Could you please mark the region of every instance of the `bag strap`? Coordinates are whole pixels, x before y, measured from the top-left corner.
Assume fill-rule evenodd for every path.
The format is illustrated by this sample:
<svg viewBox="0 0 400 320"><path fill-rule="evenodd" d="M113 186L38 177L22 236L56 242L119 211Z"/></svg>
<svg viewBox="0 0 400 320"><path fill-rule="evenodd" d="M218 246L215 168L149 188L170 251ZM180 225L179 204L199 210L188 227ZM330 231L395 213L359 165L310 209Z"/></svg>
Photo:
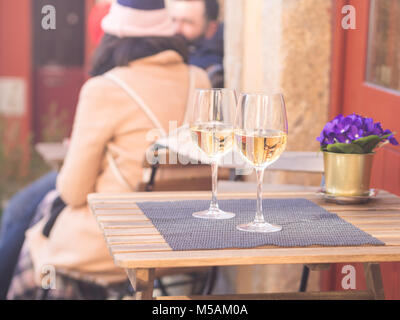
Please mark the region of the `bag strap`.
<svg viewBox="0 0 400 320"><path fill-rule="evenodd" d="M111 153L108 151L107 150L106 156L107 160L112 172L113 172L114 176L120 184L122 186L129 190L134 191L135 191L135 188L134 188L130 185L125 177L124 177L119 169L115 160Z"/></svg>
<svg viewBox="0 0 400 320"><path fill-rule="evenodd" d="M167 134L160 122L156 116L153 112L138 94L131 88L127 85L127 83L115 75L111 73L108 73L103 76L112 81L116 84L128 94L146 114L153 123L160 131L164 137L168 135Z"/></svg>
<svg viewBox="0 0 400 320"><path fill-rule="evenodd" d="M103 76L113 82L127 93L137 104L146 114L153 123L160 131L164 138L167 134L160 122L154 113L137 93L124 81L112 73L108 73ZM120 185L132 191L136 189L132 187L127 180L122 174L118 167L117 163L112 155L108 149L106 155L107 160L110 167L115 177L119 181ZM195 85L193 68L189 65L189 86L188 97L184 119L184 124L188 119L188 112L190 109L191 96Z"/></svg>

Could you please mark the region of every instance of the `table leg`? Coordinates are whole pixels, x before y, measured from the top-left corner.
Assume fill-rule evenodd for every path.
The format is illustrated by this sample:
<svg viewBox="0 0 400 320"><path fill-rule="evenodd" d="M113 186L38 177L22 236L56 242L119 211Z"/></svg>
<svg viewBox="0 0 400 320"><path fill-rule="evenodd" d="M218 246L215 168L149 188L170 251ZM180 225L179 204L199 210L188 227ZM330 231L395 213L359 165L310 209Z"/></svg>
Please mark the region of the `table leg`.
<svg viewBox="0 0 400 320"><path fill-rule="evenodd" d="M132 286L135 291L134 298L137 300L153 300L153 294L155 274L155 268L149 269L126 269L127 274Z"/></svg>
<svg viewBox="0 0 400 320"><path fill-rule="evenodd" d="M299 292L306 292L307 290L309 275L310 271L319 271L326 270L330 268L331 264L305 264L304 266L303 264L303 269L300 283Z"/></svg>
<svg viewBox="0 0 400 320"><path fill-rule="evenodd" d="M364 269L367 287L367 291L368 289L372 294L376 300L384 300L385 298L383 285L379 263L364 263Z"/></svg>
<svg viewBox="0 0 400 320"><path fill-rule="evenodd" d="M331 264L305 264L305 266L306 266L312 271L319 271L328 270L331 266Z"/></svg>

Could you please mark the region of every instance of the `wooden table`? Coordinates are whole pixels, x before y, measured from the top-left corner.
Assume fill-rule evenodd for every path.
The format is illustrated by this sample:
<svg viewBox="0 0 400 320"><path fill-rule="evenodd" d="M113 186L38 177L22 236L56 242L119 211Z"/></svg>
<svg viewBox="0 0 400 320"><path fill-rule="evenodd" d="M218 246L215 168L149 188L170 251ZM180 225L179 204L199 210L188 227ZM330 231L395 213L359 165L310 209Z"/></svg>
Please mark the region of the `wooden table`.
<svg viewBox="0 0 400 320"><path fill-rule="evenodd" d="M136 299L152 299L153 285L156 268L166 268L212 266L262 265L271 264L307 264L311 269L320 270L332 263L355 262L363 262L368 290L361 291L286 293L218 296L176 297L178 299L308 299L383 299L384 295L379 262L400 262L400 198L381 190L376 199L365 205L339 205L327 203L312 192L285 192L264 194L264 198L306 198L328 210L384 242L385 246L362 246L328 247L317 246L302 248L283 248L271 246L247 249L202 250L190 251L173 251L150 221L141 211L136 203L142 201L155 201L201 199L210 199L210 193L204 192L138 193L113 195L101 194L92 194L88 196L90 206L98 221L116 265L125 269L136 292ZM220 199L255 198L255 193L227 193L218 195ZM159 297L158 299L173 299L174 297Z"/></svg>

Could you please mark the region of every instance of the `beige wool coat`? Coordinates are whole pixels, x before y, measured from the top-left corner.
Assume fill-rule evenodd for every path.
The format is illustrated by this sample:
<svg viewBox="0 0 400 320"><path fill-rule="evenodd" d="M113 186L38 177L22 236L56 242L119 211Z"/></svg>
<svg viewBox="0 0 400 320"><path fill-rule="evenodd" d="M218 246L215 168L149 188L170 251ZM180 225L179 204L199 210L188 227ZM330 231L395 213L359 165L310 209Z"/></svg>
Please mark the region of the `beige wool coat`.
<svg viewBox="0 0 400 320"><path fill-rule="evenodd" d="M131 191L118 182L105 158L106 150L110 150L122 174L131 186L137 186L142 178L142 166L145 152L155 138L152 134L148 136L149 132L155 128L153 123L137 104L123 90L110 80L102 76L97 76L87 81L81 90L69 150L57 181L57 188L67 206L60 214L48 238L42 236L42 230L46 221L41 221L26 232L26 237L35 269L35 278L39 285L42 277L42 268L46 266L97 274L103 281L112 282L125 280L126 275L122 269L116 267L107 248L101 231L87 205L87 195L94 192L105 193L122 193ZM189 68L177 52L169 50L152 56L133 61L129 66L113 68L110 72L126 82L146 103L152 109L167 133L170 120L182 123L187 103L189 88ZM210 84L206 73L198 68L192 67L196 88L209 88Z"/></svg>

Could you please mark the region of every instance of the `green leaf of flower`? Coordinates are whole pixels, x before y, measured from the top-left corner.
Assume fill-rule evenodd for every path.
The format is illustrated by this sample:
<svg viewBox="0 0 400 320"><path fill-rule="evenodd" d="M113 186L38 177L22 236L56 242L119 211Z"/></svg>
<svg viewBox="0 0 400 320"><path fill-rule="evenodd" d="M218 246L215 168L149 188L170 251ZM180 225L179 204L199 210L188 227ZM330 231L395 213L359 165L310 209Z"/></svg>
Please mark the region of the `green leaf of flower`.
<svg viewBox="0 0 400 320"><path fill-rule="evenodd" d="M363 154L364 152L363 148L356 144L350 143L351 144L341 143L336 143L327 146L327 151L330 152L336 153L353 154Z"/></svg>
<svg viewBox="0 0 400 320"><path fill-rule="evenodd" d="M365 137L356 140L351 143L358 145L363 149L363 153L369 153L373 152L373 151L384 138L385 137L380 137L377 135L373 135Z"/></svg>
<svg viewBox="0 0 400 320"><path fill-rule="evenodd" d="M386 139L393 135L393 136L397 133L390 133L381 137L381 140Z"/></svg>

